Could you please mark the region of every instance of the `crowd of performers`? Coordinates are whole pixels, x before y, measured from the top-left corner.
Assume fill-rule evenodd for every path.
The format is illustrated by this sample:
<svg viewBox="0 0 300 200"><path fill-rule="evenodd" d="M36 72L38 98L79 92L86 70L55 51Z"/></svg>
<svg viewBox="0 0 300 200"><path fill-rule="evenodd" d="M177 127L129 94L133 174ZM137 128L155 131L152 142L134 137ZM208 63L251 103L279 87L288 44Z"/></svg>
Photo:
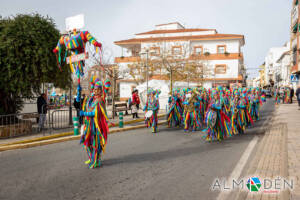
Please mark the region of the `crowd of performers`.
<svg viewBox="0 0 300 200"><path fill-rule="evenodd" d="M294 89L291 87L283 87L281 88L276 88L274 91L275 104L277 105L281 103L286 104L294 102L292 101L294 94Z"/></svg>
<svg viewBox="0 0 300 200"><path fill-rule="evenodd" d="M218 88L210 89L199 88L193 89L174 90L172 95L169 99L169 109L167 116L168 126L184 127L184 131L195 131L200 130L206 134L206 138L208 141L219 140L219 141L236 134L243 134L246 128L252 125L255 121L259 120L259 113L260 107L266 100L265 94L260 89L256 88L225 89L219 86ZM156 119L156 126L157 124L157 117Z"/></svg>
<svg viewBox="0 0 300 200"><path fill-rule="evenodd" d="M255 121L259 120L259 113L260 107L266 100L265 95L257 88L252 88L226 89L219 87L218 88L210 89L199 88L193 89L174 90L169 100L169 109L167 116L168 126L183 127L185 131L195 131L200 130L206 134L206 139L210 141L215 140L222 140L236 134L243 134L246 128L252 125ZM84 145L89 159L85 162L90 168L101 167L101 155L105 150L109 130L108 125L109 121L107 115L105 98L110 86L110 81L101 81L92 77L91 84L92 93L84 99L80 116L84 116L84 122L82 127L80 143ZM149 90L146 104L143 110L146 112L145 119L147 126L152 128L152 132L156 133L158 124L159 100L160 90Z"/></svg>

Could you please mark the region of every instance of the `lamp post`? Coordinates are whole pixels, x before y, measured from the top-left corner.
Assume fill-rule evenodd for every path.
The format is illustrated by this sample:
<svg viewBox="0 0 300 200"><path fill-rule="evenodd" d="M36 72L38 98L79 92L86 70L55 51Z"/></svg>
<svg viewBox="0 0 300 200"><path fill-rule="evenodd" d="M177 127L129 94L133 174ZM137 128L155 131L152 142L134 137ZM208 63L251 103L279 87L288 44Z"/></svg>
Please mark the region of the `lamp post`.
<svg viewBox="0 0 300 200"><path fill-rule="evenodd" d="M147 99L148 97L148 81L149 77L148 79L149 75L149 72L148 67L149 69L148 65L149 53L154 53L154 51L149 51L149 49L145 49L145 51L143 52L138 53L141 55L146 55L146 89Z"/></svg>

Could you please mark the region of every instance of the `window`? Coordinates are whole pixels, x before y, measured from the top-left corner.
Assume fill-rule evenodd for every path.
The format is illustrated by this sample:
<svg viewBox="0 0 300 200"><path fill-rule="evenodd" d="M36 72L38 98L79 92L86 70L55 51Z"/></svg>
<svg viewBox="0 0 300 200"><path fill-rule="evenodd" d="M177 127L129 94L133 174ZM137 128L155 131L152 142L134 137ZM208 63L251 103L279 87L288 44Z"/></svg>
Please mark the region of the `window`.
<svg viewBox="0 0 300 200"><path fill-rule="evenodd" d="M159 56L160 54L160 47L152 47L150 48L151 54L150 52L151 56Z"/></svg>
<svg viewBox="0 0 300 200"><path fill-rule="evenodd" d="M201 46L195 46L194 49L194 53L195 55L199 55L203 54L203 47Z"/></svg>
<svg viewBox="0 0 300 200"><path fill-rule="evenodd" d="M180 55L182 52L182 47L180 46L173 46L172 49L172 54L175 55Z"/></svg>
<svg viewBox="0 0 300 200"><path fill-rule="evenodd" d="M215 74L226 74L226 70L227 66L225 65L216 65L215 68Z"/></svg>
<svg viewBox="0 0 300 200"><path fill-rule="evenodd" d="M220 54L224 54L226 51L226 46L224 45L218 45L217 48L217 53Z"/></svg>

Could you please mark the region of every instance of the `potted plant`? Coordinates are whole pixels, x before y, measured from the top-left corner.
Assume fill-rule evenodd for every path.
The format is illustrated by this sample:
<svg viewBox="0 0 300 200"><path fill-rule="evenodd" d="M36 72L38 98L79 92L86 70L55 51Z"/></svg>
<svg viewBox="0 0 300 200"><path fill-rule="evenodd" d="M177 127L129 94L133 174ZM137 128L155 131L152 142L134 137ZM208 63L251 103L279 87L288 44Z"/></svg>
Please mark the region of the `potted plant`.
<svg viewBox="0 0 300 200"><path fill-rule="evenodd" d="M205 56L209 56L211 54L209 52L205 52L204 54Z"/></svg>

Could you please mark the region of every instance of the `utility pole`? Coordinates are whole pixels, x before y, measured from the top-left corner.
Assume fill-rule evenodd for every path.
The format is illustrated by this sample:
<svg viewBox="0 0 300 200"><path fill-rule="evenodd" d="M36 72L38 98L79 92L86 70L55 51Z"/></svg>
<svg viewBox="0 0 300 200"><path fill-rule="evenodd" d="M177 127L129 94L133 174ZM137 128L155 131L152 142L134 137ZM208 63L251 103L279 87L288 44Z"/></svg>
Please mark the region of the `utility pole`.
<svg viewBox="0 0 300 200"><path fill-rule="evenodd" d="M147 48L146 53L146 84L147 98L148 100L148 57L149 51Z"/></svg>
<svg viewBox="0 0 300 200"><path fill-rule="evenodd" d="M114 120L115 116L115 89L116 83L115 72L114 65L112 68L113 85L112 92L112 117Z"/></svg>
<svg viewBox="0 0 300 200"><path fill-rule="evenodd" d="M69 125L72 125L72 82L71 80L70 89L70 93L69 96L70 94L69 99Z"/></svg>

